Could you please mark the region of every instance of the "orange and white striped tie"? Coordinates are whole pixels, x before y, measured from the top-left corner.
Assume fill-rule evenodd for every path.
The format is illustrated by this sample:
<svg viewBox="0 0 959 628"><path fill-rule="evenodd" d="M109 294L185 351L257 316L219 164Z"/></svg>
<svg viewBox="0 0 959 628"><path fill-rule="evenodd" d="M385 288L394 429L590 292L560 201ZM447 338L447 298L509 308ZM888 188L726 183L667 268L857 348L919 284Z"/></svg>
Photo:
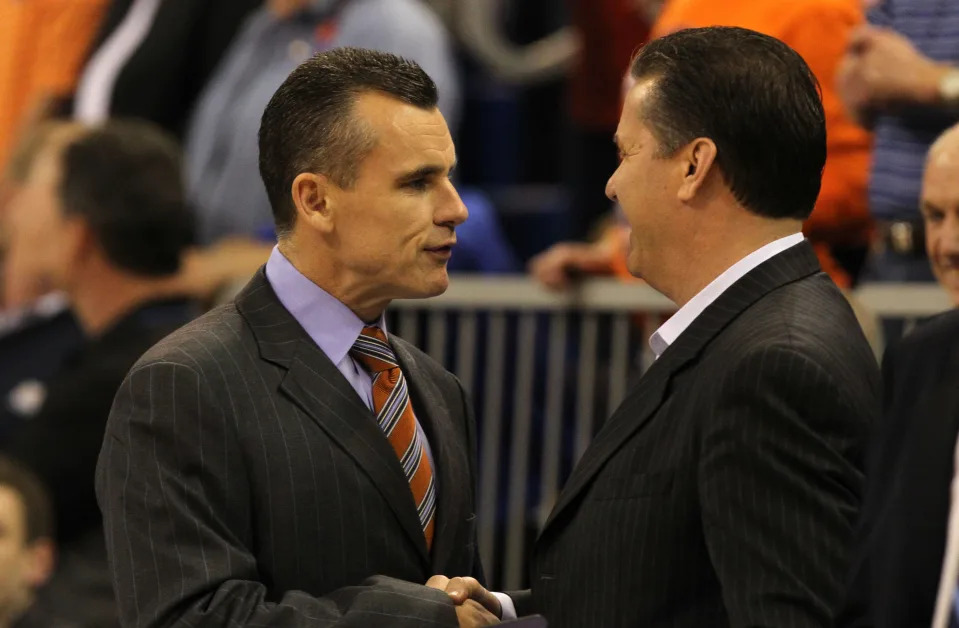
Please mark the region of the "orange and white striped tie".
<svg viewBox="0 0 959 628"><path fill-rule="evenodd" d="M377 327L369 326L364 328L350 351L351 356L373 376L372 387L373 404L377 422L386 435L400 462L409 484L428 548L431 548L434 529L436 495L432 468L426 453L425 437L418 428L410 400L407 383L383 331Z"/></svg>

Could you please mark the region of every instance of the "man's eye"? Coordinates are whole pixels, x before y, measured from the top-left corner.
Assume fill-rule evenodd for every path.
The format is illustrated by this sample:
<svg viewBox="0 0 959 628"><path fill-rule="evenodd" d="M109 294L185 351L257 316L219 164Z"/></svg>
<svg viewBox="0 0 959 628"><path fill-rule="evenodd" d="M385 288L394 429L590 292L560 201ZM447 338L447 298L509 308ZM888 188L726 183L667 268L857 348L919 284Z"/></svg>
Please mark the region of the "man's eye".
<svg viewBox="0 0 959 628"><path fill-rule="evenodd" d="M425 191L427 188L429 183L427 179L417 179L407 183L405 187L415 190L420 191Z"/></svg>

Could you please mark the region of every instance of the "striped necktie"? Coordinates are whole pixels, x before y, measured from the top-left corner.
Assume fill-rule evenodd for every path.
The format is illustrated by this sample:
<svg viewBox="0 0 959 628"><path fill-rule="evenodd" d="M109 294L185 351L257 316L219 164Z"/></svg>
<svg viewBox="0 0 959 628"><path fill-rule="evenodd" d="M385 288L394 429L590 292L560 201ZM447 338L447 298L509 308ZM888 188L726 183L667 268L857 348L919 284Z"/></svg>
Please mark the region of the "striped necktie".
<svg viewBox="0 0 959 628"><path fill-rule="evenodd" d="M436 499L433 470L426 454L425 439L418 427L410 400L407 383L383 331L377 327L369 326L364 328L350 351L351 356L373 376L372 385L373 409L378 423L390 442L399 460L409 484L422 528L426 539L427 548L431 548L433 537Z"/></svg>

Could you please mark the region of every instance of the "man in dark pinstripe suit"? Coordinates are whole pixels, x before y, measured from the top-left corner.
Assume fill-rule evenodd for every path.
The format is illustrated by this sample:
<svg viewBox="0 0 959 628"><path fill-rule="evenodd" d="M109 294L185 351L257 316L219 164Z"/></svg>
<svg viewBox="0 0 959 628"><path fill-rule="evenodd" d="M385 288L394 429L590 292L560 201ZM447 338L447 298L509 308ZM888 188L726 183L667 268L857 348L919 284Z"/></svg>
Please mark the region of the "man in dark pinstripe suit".
<svg viewBox="0 0 959 628"><path fill-rule="evenodd" d="M269 261L235 300L173 334L148 352L128 374L115 400L97 470L97 490L123 626L253 626L449 626L496 621L482 607L458 607L443 593L422 586L431 572L448 571L482 576L475 546L473 480L474 427L468 401L458 381L429 358L385 329L382 313L391 299L434 296L447 288L446 263L466 211L449 179L456 155L431 79L414 63L367 50L339 49L315 57L292 73L265 109L260 134L260 168L281 237Z"/></svg>
<svg viewBox="0 0 959 628"><path fill-rule="evenodd" d="M681 31L648 44L633 62L631 87L616 136L622 162L608 183L607 194L620 203L632 227L629 269L676 302L680 309L649 341L658 358L603 427L571 476L535 545L530 572L532 590L511 594L516 612L545 614L552 628L653 626L830 627L840 605L863 483L863 451L868 427L878 413L879 369L846 300L820 268L800 229L816 200L826 154L824 114L815 79L799 55L778 40L744 29L708 28ZM506 616L512 612L470 579L433 579L458 601L469 597Z"/></svg>

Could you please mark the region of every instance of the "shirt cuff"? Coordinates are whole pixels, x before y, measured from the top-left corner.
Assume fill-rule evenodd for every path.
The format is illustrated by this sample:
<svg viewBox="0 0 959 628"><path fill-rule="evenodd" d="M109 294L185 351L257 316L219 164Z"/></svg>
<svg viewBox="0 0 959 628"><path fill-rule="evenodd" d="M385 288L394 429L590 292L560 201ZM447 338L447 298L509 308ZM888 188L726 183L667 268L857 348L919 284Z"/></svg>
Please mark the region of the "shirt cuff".
<svg viewBox="0 0 959 628"><path fill-rule="evenodd" d="M517 619L517 616L514 604L512 600L507 594L499 592L492 592L493 595L497 597L501 605L501 620L512 620Z"/></svg>

